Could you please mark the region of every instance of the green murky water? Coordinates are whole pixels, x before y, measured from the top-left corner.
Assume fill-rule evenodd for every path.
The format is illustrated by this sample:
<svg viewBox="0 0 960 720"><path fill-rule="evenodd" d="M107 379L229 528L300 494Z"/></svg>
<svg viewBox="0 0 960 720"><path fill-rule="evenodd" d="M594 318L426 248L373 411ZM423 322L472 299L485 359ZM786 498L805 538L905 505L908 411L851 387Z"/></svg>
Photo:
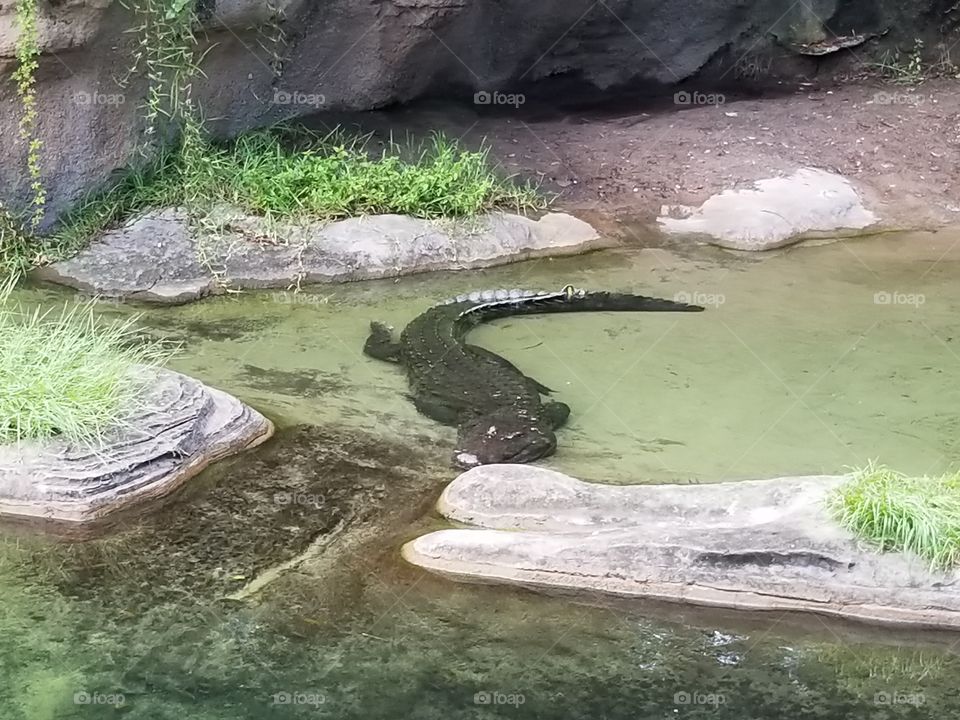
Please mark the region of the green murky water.
<svg viewBox="0 0 960 720"><path fill-rule="evenodd" d="M364 358L359 352L370 319L400 326L434 300L480 287L616 288L707 303L710 311L699 315L588 314L506 320L480 329L472 336L554 389L573 411L550 466L589 479L611 482L703 482L838 470L876 457L902 470L921 474L957 466L957 319L960 297L953 288L960 264L955 235L885 237L755 258L699 248L687 254L630 249L458 275L435 275L334 287L315 292L244 294L145 314L143 325L184 342L175 367L231 392L273 417L282 428L316 424L445 458L454 433L418 416L403 395L406 381L396 368ZM389 537L378 554L347 554L334 576L313 568L282 576L256 601L226 601L202 582L175 586L157 565L103 574L146 543L130 533L90 545L96 551L56 548L9 532L0 555L0 718L502 718L721 718L948 718L958 713L956 637L933 634L922 637L860 631L811 617L723 615L644 605L583 606L508 589L453 585L403 565L395 551L403 537ZM242 509L220 508L216 526L262 536L279 548L300 529L245 515ZM200 577L230 575L230 559L219 535L202 554L163 544ZM243 465L233 464L211 474L179 503L221 502ZM281 460L258 469L275 483L289 471ZM54 303L62 293L38 289L29 296ZM128 311L104 304L105 313Z"/></svg>
<svg viewBox="0 0 960 720"><path fill-rule="evenodd" d="M333 287L327 295L279 293L233 297L151 314L150 324L185 340L187 348L175 367L221 386L286 422L339 423L398 436L435 435L452 447L453 434L420 417L405 398L402 372L359 354L371 319L380 319L400 327L432 301L476 287L557 287L569 282L592 288L612 287L668 297L681 293L704 302L722 302L702 314L571 314L507 320L478 329L470 338L500 353L549 386L573 409L570 426L561 432L559 453L547 464L565 472L607 482L713 481L838 470L878 455L893 466L915 473L938 471L960 460L958 441L960 389L951 379L958 363L960 295L954 289L960 254L951 252L950 239L915 235L793 251L767 260L705 250L685 259L661 250L609 252L578 258L539 261L467 275L450 274ZM913 248L910 261L897 262L897 248L908 242ZM904 304L876 304L875 294L885 293ZM923 295L923 305L905 304L914 295Z"/></svg>

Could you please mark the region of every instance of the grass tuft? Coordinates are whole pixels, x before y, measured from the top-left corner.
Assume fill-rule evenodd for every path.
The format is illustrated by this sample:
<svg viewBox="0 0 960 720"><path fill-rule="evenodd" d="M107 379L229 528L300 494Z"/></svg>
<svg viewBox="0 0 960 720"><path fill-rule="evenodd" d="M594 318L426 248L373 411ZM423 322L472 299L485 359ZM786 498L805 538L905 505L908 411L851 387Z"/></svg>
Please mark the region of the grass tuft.
<svg viewBox="0 0 960 720"><path fill-rule="evenodd" d="M160 365L170 354L158 344L133 340L133 319L108 323L98 321L94 315L92 303L63 307L59 312L24 309L10 298L15 278L11 278L0 289L0 413L0 445L26 440L40 440L58 436L88 446L97 446L107 430L121 423L135 407L149 379L135 367Z"/></svg>
<svg viewBox="0 0 960 720"><path fill-rule="evenodd" d="M886 51L874 62L870 62L865 65L872 69L882 78L895 84L910 85L919 85L929 79L943 77L958 78L958 67L953 61L951 54L952 46L945 43L938 43L934 48L936 55L926 50L922 39L916 38L911 49L907 53L900 49Z"/></svg>
<svg viewBox="0 0 960 720"><path fill-rule="evenodd" d="M960 472L936 477L910 477L871 462L867 467L855 470L851 479L838 488L828 500L828 506L842 525L881 550L912 552L927 560L933 568L948 569L960 564Z"/></svg>
<svg viewBox="0 0 960 720"><path fill-rule="evenodd" d="M63 259L82 249L93 236L148 209L183 205L200 218L219 204L231 204L247 213L279 219L331 220L368 214L395 213L425 218L464 217L499 208L520 212L544 209L548 201L529 183L519 184L495 174L486 145L473 152L438 133L426 144L402 146L391 142L376 154L369 147L369 138L355 138L338 131L322 136L302 129L278 128L247 133L229 144L214 144L205 139L197 128L186 129L179 148L166 151L149 164L131 169L108 189L88 196L63 218L60 228L47 238L35 239L32 255L48 260ZM32 263L26 252L20 252L20 264L28 268Z"/></svg>
<svg viewBox="0 0 960 720"><path fill-rule="evenodd" d="M208 165L209 195L224 199L250 213L283 217L307 216L326 220L367 214L394 213L429 218L468 216L503 206L520 211L544 206L533 187L498 178L492 171L487 146L473 152L459 147L439 133L426 145L409 149L390 144L378 156L368 153L363 141L350 140L339 134L318 138L304 149L287 146L282 135L259 131L242 137L229 149L214 155L214 164Z"/></svg>
<svg viewBox="0 0 960 720"><path fill-rule="evenodd" d="M33 245L23 223L16 218L4 207L0 204L0 283L5 283L8 278L17 278L34 264Z"/></svg>

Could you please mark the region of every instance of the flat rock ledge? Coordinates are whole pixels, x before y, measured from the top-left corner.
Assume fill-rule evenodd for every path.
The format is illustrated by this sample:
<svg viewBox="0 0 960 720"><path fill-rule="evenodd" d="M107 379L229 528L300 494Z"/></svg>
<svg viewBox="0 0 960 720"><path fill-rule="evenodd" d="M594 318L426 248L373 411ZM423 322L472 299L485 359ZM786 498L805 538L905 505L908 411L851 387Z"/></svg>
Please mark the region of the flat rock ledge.
<svg viewBox="0 0 960 720"><path fill-rule="evenodd" d="M656 599L699 605L760 611L806 611L884 625L960 629L960 593L957 573L934 573L919 559L902 554L872 552L834 522L824 508L824 497L844 476L810 476L702 485L609 486L586 483L550 470L520 465L480 466L459 476L442 494L438 509L450 519L480 527L440 530L406 543L402 553L409 562L431 571L463 581L512 584L542 590Z"/></svg>
<svg viewBox="0 0 960 720"><path fill-rule="evenodd" d="M265 441L273 434L273 423L234 397L170 370L137 370L152 375L139 408L95 450L73 445L59 439L0 446L0 518L52 521L78 527L100 519L113 512L167 495L213 462Z"/></svg>
<svg viewBox="0 0 960 720"><path fill-rule="evenodd" d="M220 207L195 228L184 211L172 209L150 212L120 228L108 232L75 257L37 270L38 278L65 285L91 295L148 302L182 303L231 289L288 288L302 284L342 282L391 277L437 270L454 270L487 267L536 257L575 254L610 245L589 224L567 214L550 213L537 220L506 213L493 213L464 220L429 221L401 215L375 215L322 224L273 223Z"/></svg>
<svg viewBox="0 0 960 720"><path fill-rule="evenodd" d="M678 205L663 206L658 222L662 230L669 235L689 237L730 249L749 251L770 250L810 239L852 234L878 223L878 218L865 207L858 192L848 180L842 176L815 168L800 168L790 176L769 178L756 181L752 188L729 189L711 197L698 207Z"/></svg>

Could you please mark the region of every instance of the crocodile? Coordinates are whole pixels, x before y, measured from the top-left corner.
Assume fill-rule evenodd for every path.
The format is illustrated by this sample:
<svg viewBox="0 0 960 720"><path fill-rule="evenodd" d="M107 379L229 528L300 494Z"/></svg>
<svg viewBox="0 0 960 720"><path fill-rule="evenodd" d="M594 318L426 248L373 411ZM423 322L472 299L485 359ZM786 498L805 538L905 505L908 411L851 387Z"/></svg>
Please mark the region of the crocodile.
<svg viewBox="0 0 960 720"><path fill-rule="evenodd" d="M587 311L703 311L700 306L639 295L588 291L568 286L559 291L493 290L473 292L445 300L419 315L404 328L397 342L390 327L373 321L363 352L368 356L402 365L407 371L411 399L419 412L436 421L458 428L458 443L452 459L454 466L465 469L482 464L531 462L555 453L557 442L555 432L566 423L571 409L563 402L542 400L554 391L528 376L505 358L466 341L466 334L475 326L486 321L515 315Z"/></svg>

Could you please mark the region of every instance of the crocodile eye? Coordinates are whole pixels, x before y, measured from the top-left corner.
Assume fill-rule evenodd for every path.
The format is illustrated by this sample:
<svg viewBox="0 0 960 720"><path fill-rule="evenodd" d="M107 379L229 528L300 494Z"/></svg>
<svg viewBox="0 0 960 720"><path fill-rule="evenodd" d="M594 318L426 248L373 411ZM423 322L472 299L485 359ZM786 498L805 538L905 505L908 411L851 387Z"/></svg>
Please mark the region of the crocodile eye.
<svg viewBox="0 0 960 720"><path fill-rule="evenodd" d="M575 288L571 285L566 285L563 290L564 296L566 300L571 300L577 294Z"/></svg>

